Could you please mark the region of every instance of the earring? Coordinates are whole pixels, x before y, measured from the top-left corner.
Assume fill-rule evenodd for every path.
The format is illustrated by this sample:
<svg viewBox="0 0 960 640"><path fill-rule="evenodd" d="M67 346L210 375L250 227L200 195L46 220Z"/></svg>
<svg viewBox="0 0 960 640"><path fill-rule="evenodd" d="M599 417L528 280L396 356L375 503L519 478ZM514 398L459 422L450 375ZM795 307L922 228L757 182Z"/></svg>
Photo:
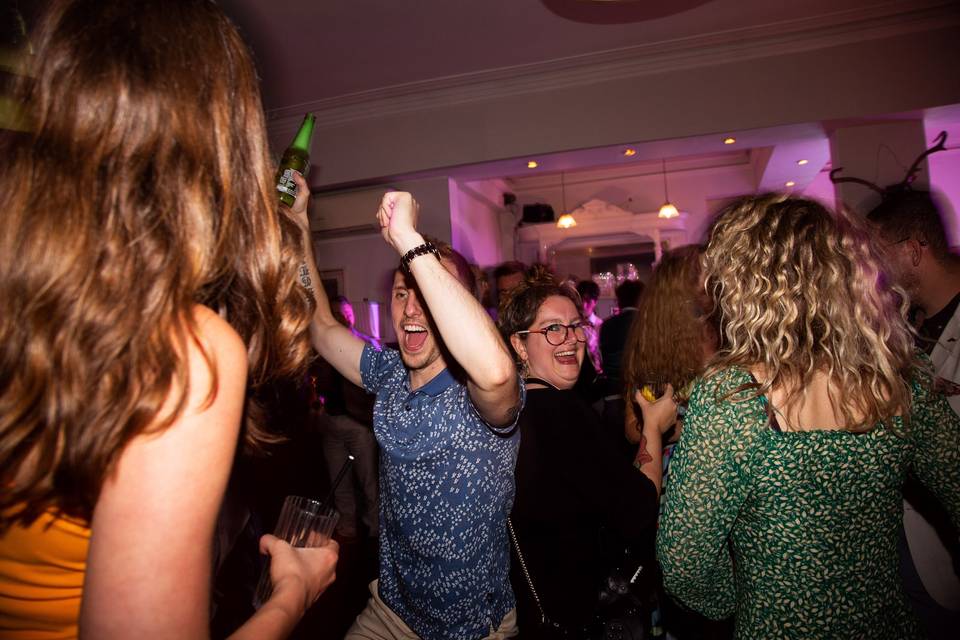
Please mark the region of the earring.
<svg viewBox="0 0 960 640"><path fill-rule="evenodd" d="M527 360L521 360L520 369L520 377L525 379L529 376L529 364Z"/></svg>

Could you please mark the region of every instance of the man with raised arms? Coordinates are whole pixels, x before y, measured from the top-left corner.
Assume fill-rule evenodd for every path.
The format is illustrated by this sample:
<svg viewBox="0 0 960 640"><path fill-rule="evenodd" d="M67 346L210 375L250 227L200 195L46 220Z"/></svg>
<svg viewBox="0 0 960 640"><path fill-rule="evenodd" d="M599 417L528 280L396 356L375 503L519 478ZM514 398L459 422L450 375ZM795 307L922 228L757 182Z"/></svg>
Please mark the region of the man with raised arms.
<svg viewBox="0 0 960 640"><path fill-rule="evenodd" d="M377 217L384 240L401 256L401 266L394 272L390 310L400 349L375 350L334 320L322 287L316 287L317 310L310 333L317 352L349 379L377 395L373 427L381 449L379 579L370 585L370 599L345 638L508 638L517 634L514 600L509 581L509 544L505 522L514 498L514 471L518 442L515 426L525 393L510 356L489 316L472 294L470 265L448 246L426 241L416 228L418 205L409 193L390 192L384 195ZM307 196L301 195L293 209L303 231L311 280L319 282L313 260L306 213ZM299 180L301 194L309 192L304 182Z"/></svg>

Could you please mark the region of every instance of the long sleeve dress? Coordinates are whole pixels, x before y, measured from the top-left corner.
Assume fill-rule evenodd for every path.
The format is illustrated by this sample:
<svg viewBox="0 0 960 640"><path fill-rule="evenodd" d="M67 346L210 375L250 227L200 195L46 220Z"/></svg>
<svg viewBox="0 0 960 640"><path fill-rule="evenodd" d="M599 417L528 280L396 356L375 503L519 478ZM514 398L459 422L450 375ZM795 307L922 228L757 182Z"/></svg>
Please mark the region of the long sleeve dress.
<svg viewBox="0 0 960 640"><path fill-rule="evenodd" d="M658 505L657 490L647 477L618 455L604 434L599 416L572 391L547 388L528 388L526 405L519 419L521 438L516 471L516 496L511 516L525 562L546 614L554 621L574 629L587 622L594 610L599 586L605 570L599 538L602 527L623 542L649 546L649 562L644 561L646 574L652 570L654 534ZM517 599L519 629L522 636L532 635L540 616L519 562L514 558L511 568L511 580Z"/></svg>
<svg viewBox="0 0 960 640"><path fill-rule="evenodd" d="M905 600L898 571L897 541L902 520L902 485L909 470L946 505L956 527L960 526L960 422L943 397L933 392L929 379L922 376L912 383L912 413L908 426L898 417L889 428L882 425L864 434L841 431L777 432L769 426L764 401L742 392L727 396L753 381L749 371L729 368L700 383L692 396L683 434L673 457L665 507L658 535L658 553L667 590L684 604L717 620L736 613L736 638L915 638L921 634Z"/></svg>

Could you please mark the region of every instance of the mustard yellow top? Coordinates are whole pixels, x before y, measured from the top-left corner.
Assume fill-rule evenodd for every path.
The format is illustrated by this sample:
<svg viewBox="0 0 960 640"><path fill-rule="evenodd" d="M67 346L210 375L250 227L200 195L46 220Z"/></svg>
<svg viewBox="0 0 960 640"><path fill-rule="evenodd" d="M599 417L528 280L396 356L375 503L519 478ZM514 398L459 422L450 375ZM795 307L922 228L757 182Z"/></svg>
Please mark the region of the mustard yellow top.
<svg viewBox="0 0 960 640"><path fill-rule="evenodd" d="M89 544L90 530L82 522L46 513L28 527L15 525L0 536L0 639L58 640L77 638L79 613Z"/></svg>

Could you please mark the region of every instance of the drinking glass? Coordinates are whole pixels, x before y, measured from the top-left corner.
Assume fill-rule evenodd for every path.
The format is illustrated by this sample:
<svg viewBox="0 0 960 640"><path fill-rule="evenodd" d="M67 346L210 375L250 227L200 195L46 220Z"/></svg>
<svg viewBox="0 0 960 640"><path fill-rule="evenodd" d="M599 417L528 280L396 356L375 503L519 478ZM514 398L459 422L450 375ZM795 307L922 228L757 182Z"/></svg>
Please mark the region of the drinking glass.
<svg viewBox="0 0 960 640"><path fill-rule="evenodd" d="M274 534L294 547L319 547L327 544L340 516L332 506L325 506L319 501L309 498L297 496L286 496ZM272 592L272 583L270 575L269 560L261 574L254 597L254 607L258 608L269 599Z"/></svg>

